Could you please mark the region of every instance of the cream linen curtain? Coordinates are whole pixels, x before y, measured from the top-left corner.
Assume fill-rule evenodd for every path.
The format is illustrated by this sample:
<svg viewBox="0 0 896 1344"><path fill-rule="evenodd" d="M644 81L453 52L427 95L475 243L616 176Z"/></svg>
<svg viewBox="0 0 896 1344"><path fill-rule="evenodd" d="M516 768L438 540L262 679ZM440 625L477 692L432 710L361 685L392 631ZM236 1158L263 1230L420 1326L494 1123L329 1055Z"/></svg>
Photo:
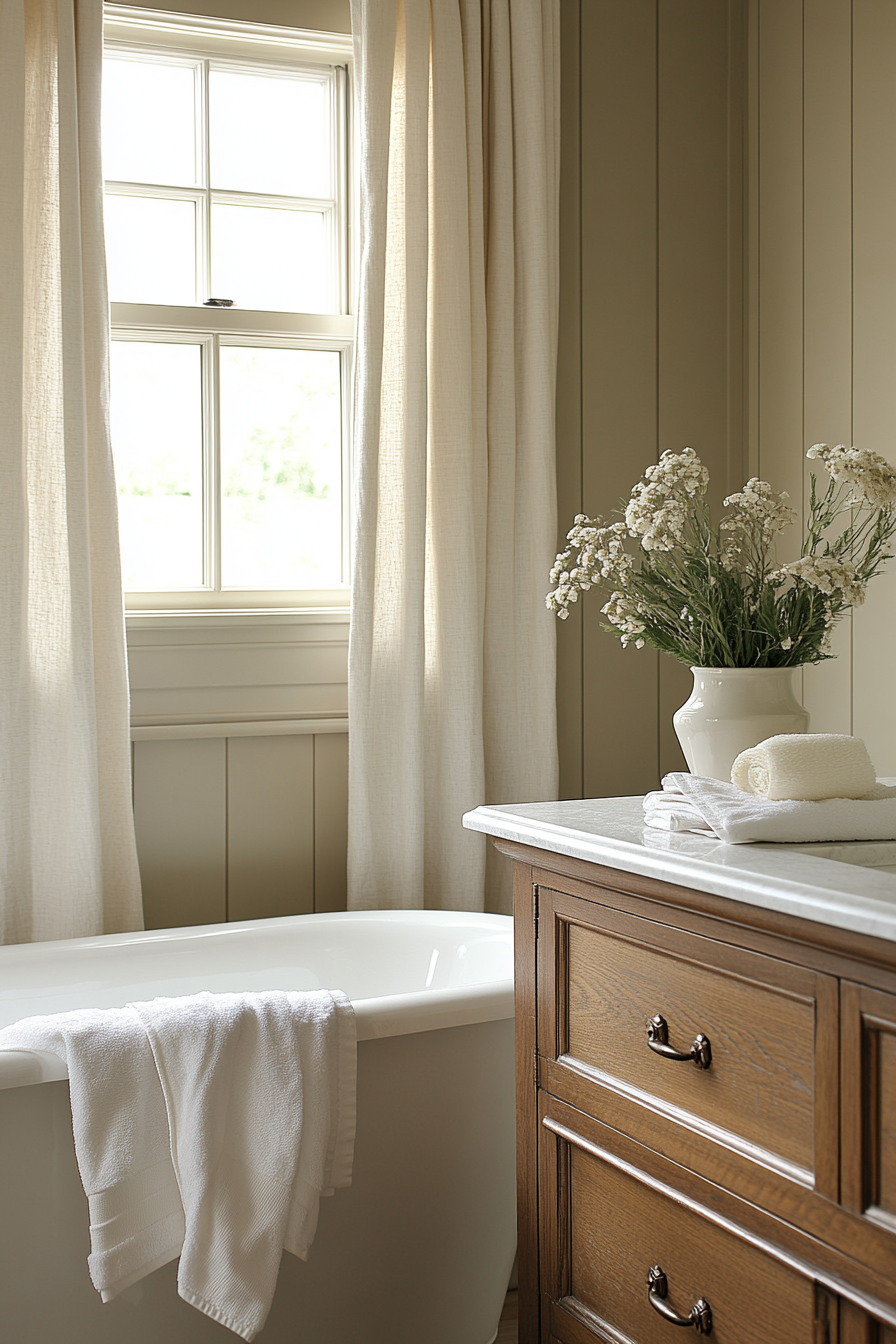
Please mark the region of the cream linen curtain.
<svg viewBox="0 0 896 1344"><path fill-rule="evenodd" d="M0 942L51 939L142 927L142 915L130 799L128 706L115 495L108 431L108 317L103 248L100 143L102 0L0 0L0 512L0 623Z"/></svg>
<svg viewBox="0 0 896 1344"><path fill-rule="evenodd" d="M482 803L545 799L557 796L554 626L544 606L545 581L555 552L554 415L558 287L559 51L557 0L352 0L361 165L361 260L355 402L355 519L349 685L349 902L352 907L508 908L509 889L502 866L488 857L484 837L462 830L462 813Z"/></svg>

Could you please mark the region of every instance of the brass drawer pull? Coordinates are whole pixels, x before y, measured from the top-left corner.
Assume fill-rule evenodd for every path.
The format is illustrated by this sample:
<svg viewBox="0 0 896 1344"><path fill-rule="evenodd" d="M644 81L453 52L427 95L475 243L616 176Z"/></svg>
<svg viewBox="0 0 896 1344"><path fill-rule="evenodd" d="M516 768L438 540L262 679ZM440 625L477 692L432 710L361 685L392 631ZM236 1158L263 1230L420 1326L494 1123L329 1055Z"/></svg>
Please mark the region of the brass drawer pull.
<svg viewBox="0 0 896 1344"><path fill-rule="evenodd" d="M668 1044L668 1025L663 1017L658 1014L647 1020L647 1043L650 1049L665 1058L676 1061L693 1061L699 1068L706 1069L710 1067L712 1056L710 1040L701 1033L694 1040L688 1052L678 1051Z"/></svg>
<svg viewBox="0 0 896 1344"><path fill-rule="evenodd" d="M668 1293L668 1283L666 1275L660 1266L656 1265L649 1269L647 1277L648 1299L652 1307L667 1321L678 1326L693 1326L698 1334L709 1335L712 1330L712 1313L708 1302L702 1297L695 1303L687 1316L682 1316L664 1300Z"/></svg>

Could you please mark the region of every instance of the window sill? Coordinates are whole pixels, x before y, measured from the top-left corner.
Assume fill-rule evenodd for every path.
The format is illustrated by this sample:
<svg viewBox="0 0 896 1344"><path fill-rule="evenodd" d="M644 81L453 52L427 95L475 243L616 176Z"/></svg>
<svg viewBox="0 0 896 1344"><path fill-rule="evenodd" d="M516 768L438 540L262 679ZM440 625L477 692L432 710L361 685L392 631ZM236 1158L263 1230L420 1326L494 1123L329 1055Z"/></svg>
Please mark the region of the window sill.
<svg viewBox="0 0 896 1344"><path fill-rule="evenodd" d="M233 609L158 610L126 611L126 630L204 627L236 627L273 625L334 624L348 624L350 614L348 602L339 606Z"/></svg>

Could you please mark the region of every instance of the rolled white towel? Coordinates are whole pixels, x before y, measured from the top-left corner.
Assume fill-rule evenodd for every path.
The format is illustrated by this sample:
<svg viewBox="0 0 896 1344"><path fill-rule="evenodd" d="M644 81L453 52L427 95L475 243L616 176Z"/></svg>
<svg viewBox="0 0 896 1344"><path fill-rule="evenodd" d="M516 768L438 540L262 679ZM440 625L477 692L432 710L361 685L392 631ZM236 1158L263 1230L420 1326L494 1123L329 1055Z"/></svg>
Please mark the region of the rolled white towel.
<svg viewBox="0 0 896 1344"><path fill-rule="evenodd" d="M861 799L874 792L876 782L875 771L863 741L852 736L836 734L783 734L768 738L757 746L740 753L732 765L731 782L745 792L771 800L819 801L834 798Z"/></svg>

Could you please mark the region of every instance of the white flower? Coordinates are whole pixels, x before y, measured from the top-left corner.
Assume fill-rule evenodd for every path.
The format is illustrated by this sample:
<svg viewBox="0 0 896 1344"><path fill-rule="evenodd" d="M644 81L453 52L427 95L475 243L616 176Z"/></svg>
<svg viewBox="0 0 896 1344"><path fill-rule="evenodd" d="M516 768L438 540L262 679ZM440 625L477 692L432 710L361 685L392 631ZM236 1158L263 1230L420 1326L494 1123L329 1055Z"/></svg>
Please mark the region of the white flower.
<svg viewBox="0 0 896 1344"><path fill-rule="evenodd" d="M637 638L645 631L645 624L638 618L643 614L639 603L621 591L615 591L602 609L602 613L606 615L611 623L622 632L621 643L625 646L630 642L635 642L636 647L643 647L643 640L639 644Z"/></svg>
<svg viewBox="0 0 896 1344"><path fill-rule="evenodd" d="M865 598L866 582L857 576L855 567L850 561L829 556L808 556L782 566L783 573L802 581L828 595L836 595L847 604L857 606L862 604Z"/></svg>
<svg viewBox="0 0 896 1344"><path fill-rule="evenodd" d="M576 601L579 594L602 582L622 583L635 561L625 550L623 544L628 530L623 522L605 526L600 519L591 519L580 513L568 535L569 546L557 556L550 573L551 582L558 586L545 598L548 609L556 612L561 619L567 619L569 604ZM578 553L577 564L569 564L574 551Z"/></svg>
<svg viewBox="0 0 896 1344"><path fill-rule="evenodd" d="M881 456L869 450L846 446L842 444L831 447L826 444L815 444L808 450L807 457L811 459L820 458L834 480L848 484L851 489L850 504L866 504L875 509L896 503L896 470Z"/></svg>
<svg viewBox="0 0 896 1344"><path fill-rule="evenodd" d="M659 462L647 469L642 480L632 490L625 516L630 535L640 538L641 547L647 551L671 551L683 543L694 499L703 497L709 480L708 472L693 449L685 448L680 454L664 451Z"/></svg>
<svg viewBox="0 0 896 1344"><path fill-rule="evenodd" d="M692 498L704 493L709 483L709 474L699 457L693 449L685 447L679 455L665 450L658 463L648 468L644 474L645 480L663 488L666 493L683 492Z"/></svg>
<svg viewBox="0 0 896 1344"><path fill-rule="evenodd" d="M757 478L750 478L741 491L728 496L724 501L725 507L732 507L735 511L731 517L722 520L720 525L723 530L734 532L758 531L762 542L766 543L796 520L796 513L786 502L790 496L785 491L777 495L768 483Z"/></svg>
<svg viewBox="0 0 896 1344"><path fill-rule="evenodd" d="M781 640L781 648L784 650L789 650L792 646L793 642L790 637L785 637L787 638Z"/></svg>

